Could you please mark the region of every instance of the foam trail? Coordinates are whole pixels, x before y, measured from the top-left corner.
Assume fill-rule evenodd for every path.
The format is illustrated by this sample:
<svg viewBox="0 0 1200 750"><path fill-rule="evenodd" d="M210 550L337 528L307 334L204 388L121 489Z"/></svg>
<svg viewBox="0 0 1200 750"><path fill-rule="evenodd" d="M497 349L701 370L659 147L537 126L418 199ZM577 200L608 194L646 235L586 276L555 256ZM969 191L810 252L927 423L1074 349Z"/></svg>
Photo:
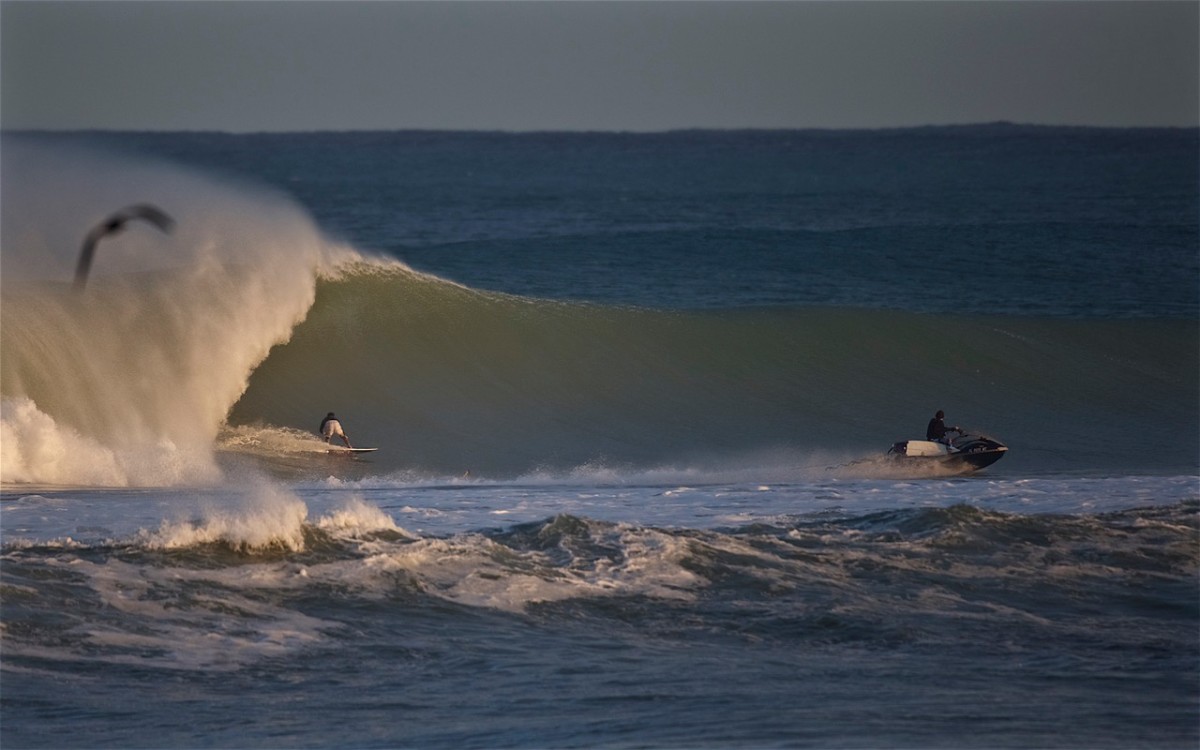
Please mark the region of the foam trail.
<svg viewBox="0 0 1200 750"><path fill-rule="evenodd" d="M297 551L304 549L303 529L308 513L305 503L293 493L264 481L257 481L226 499L224 507L206 507L200 520L184 523L164 521L158 531L141 533L143 543L153 549L178 549L200 544L220 543L239 550L248 551L275 548Z"/></svg>
<svg viewBox="0 0 1200 750"><path fill-rule="evenodd" d="M284 197L260 190L224 184L169 166L143 163L89 153L50 151L28 143L4 141L3 275L0 382L4 402L0 469L3 481L114 485L155 485L212 480L219 476L211 448L226 415L246 387L250 373L275 344L286 341L313 303L318 275L352 253L325 240L302 210ZM118 202L150 196L179 221L169 238L155 232L127 232L106 246L105 264L90 280L87 295L74 295L65 283L79 238Z"/></svg>

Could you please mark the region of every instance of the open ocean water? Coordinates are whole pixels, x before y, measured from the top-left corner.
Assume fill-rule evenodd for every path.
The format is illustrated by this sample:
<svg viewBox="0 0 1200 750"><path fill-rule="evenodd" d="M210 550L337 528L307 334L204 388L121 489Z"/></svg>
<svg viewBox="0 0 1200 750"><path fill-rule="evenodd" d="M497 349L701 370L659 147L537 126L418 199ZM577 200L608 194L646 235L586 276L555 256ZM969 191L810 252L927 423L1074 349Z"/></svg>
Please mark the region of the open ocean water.
<svg viewBox="0 0 1200 750"><path fill-rule="evenodd" d="M0 146L0 393L0 747L8 748L597 748L1196 748L1200 738L1200 133L1195 130L1071 129L999 125L902 130L613 133L6 133ZM913 469L882 457L893 441L919 436L935 410L1010 446L1001 462L967 477ZM156 204L178 222L169 236L139 221L101 242L86 290L70 287L81 238L124 205ZM357 459L328 454L314 432L325 412L336 411L355 445L380 448Z"/></svg>

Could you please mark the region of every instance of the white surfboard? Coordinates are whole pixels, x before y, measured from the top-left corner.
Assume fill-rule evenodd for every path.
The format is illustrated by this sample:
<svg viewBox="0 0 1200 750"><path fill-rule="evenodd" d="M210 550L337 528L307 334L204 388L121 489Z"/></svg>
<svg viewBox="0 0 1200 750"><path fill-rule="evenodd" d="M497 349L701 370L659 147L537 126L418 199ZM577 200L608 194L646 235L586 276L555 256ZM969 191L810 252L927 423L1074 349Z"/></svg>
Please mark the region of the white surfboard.
<svg viewBox="0 0 1200 750"><path fill-rule="evenodd" d="M327 453L332 454L344 454L365 453L377 451L379 449L374 447L366 448L330 447L332 448L327 449Z"/></svg>

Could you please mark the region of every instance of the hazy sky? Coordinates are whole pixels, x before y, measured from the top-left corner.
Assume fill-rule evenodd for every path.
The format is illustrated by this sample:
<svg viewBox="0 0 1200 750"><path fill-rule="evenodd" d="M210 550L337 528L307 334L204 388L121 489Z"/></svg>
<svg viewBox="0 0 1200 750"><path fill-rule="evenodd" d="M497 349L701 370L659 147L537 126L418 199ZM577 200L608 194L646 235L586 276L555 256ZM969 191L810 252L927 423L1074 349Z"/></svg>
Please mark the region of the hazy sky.
<svg viewBox="0 0 1200 750"><path fill-rule="evenodd" d="M994 121L1108 125L1198 125L1200 118L1200 5L1196 0L1104 2L857 2L639 1L607 2L237 2L57 2L4 0L0 5L0 124L5 128L217 129L229 131L404 128L657 130L696 127L876 127Z"/></svg>

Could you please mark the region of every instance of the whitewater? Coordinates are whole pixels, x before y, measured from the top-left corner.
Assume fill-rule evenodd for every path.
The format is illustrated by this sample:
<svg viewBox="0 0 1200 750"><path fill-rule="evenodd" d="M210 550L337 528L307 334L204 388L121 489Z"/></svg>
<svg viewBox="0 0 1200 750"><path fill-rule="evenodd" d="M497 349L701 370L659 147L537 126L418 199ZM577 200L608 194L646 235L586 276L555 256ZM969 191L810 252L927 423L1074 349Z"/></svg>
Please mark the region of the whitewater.
<svg viewBox="0 0 1200 750"><path fill-rule="evenodd" d="M503 134L5 134L0 202L0 667L4 747L778 747L1191 747L1196 745L1200 552L1197 133L990 127L853 133ZM954 422L1001 438L1011 452L983 473L961 477L899 466L882 455L893 441L918 436L939 407ZM70 286L81 237L118 207L151 201L177 221L170 235L136 224L102 242L86 290ZM355 444L380 449L359 459L328 453L315 427L335 410Z"/></svg>

